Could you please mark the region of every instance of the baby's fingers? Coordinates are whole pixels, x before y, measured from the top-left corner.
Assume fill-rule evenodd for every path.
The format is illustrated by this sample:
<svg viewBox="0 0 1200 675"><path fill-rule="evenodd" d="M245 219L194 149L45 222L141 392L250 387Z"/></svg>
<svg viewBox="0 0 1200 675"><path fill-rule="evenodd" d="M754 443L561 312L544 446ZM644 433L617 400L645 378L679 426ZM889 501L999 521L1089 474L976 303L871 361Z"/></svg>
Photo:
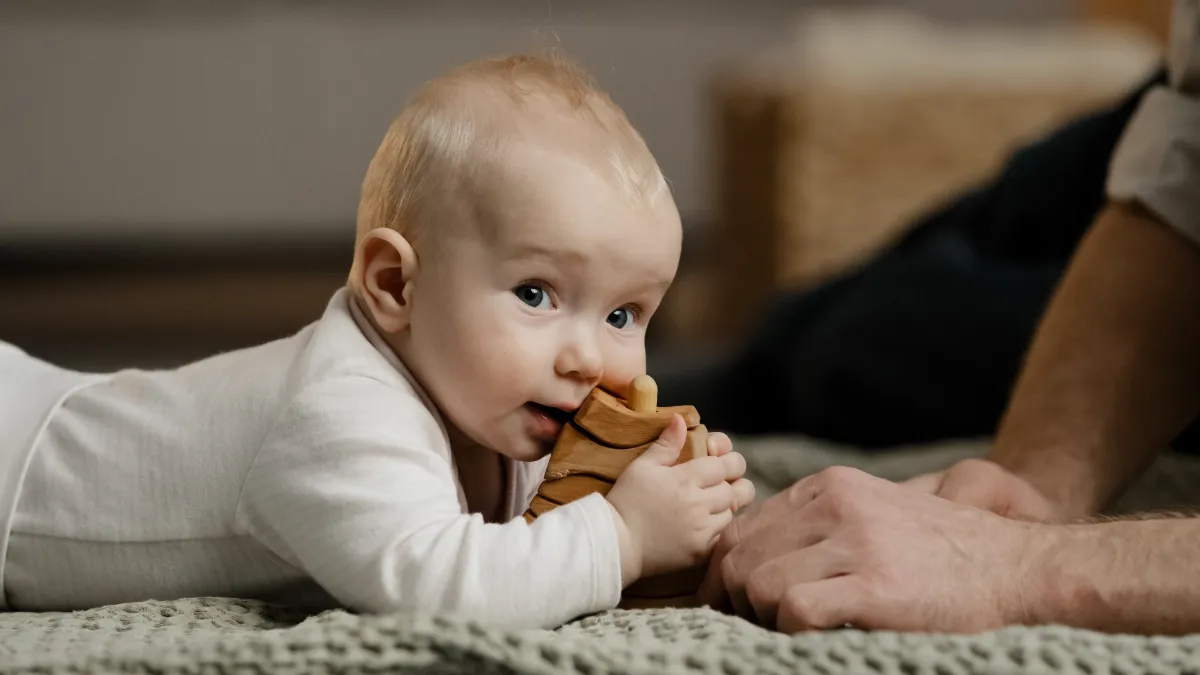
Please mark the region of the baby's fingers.
<svg viewBox="0 0 1200 675"><path fill-rule="evenodd" d="M708 488L724 481L734 481L741 478L746 470L746 463L744 457L739 453L733 451L718 457L713 456L697 458L680 465L696 482L701 488Z"/></svg>
<svg viewBox="0 0 1200 675"><path fill-rule="evenodd" d="M674 468L686 474L693 483L702 488L707 488L725 482L727 470L725 457L700 457L678 465Z"/></svg>
<svg viewBox="0 0 1200 675"><path fill-rule="evenodd" d="M704 503L707 507L710 514L717 514L723 511L729 511L734 509L736 499L735 490L732 484L726 481L722 481L717 484L704 489L702 493L702 498Z"/></svg>
<svg viewBox="0 0 1200 675"><path fill-rule="evenodd" d="M709 552L711 554L722 534L732 521L734 517L732 510L726 510L710 515L709 530L712 534L710 539Z"/></svg>
<svg viewBox="0 0 1200 675"><path fill-rule="evenodd" d="M708 433L706 442L708 456L722 456L732 451L733 447L731 439L725 433L719 432Z"/></svg>
<svg viewBox="0 0 1200 675"><path fill-rule="evenodd" d="M749 479L741 478L731 484L735 503L733 507L735 511L751 504L754 500L756 492L754 484Z"/></svg>
<svg viewBox="0 0 1200 675"><path fill-rule="evenodd" d="M739 479L744 476L747 466L744 456L736 452L730 452L720 457L725 467L725 480L732 481Z"/></svg>
<svg viewBox="0 0 1200 675"><path fill-rule="evenodd" d="M708 507L710 513L715 514L725 510L736 511L753 502L755 494L755 487L748 479L739 479L733 482L722 482L704 489L704 502Z"/></svg>

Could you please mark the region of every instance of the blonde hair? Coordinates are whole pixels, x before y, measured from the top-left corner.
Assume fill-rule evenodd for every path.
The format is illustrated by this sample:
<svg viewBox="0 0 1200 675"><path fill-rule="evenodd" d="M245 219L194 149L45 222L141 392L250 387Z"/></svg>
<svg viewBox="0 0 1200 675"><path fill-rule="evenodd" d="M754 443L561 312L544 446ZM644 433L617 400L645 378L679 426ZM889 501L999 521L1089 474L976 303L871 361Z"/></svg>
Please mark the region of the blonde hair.
<svg viewBox="0 0 1200 675"><path fill-rule="evenodd" d="M668 188L665 180L645 143L621 110L584 69L552 50L470 62L424 85L391 123L370 164L363 183L357 219L357 241L373 229L385 227L399 231L415 244L425 233L425 224L448 198L472 187L479 173L495 163L503 143L502 106L507 98L509 111L532 100L550 103L602 134L610 178L631 198L652 199Z"/></svg>

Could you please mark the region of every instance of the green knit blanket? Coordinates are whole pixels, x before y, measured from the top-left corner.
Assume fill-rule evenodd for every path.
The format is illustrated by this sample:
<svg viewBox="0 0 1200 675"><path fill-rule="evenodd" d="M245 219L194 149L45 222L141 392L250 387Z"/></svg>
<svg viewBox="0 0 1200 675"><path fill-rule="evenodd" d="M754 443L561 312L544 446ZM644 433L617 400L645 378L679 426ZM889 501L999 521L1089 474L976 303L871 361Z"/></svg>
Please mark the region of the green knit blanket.
<svg viewBox="0 0 1200 675"><path fill-rule="evenodd" d="M177 601L133 603L71 613L0 613L0 673L399 673L578 673L592 675L624 673L880 673L948 675L958 673L1200 673L1200 636L1179 638L1106 635L1061 627L1011 628L980 635L902 634L851 630L784 636L706 609L608 612L573 622L555 631L517 630L483 627L467 621L419 615L360 616L336 610L310 617L286 608L233 599L196 598ZM896 480L982 452L981 444L959 444L867 455L792 439L739 442L763 497L833 463L853 466ZM1168 456L1159 461L1119 505L1118 511L1172 508L1196 502L1200 462Z"/></svg>

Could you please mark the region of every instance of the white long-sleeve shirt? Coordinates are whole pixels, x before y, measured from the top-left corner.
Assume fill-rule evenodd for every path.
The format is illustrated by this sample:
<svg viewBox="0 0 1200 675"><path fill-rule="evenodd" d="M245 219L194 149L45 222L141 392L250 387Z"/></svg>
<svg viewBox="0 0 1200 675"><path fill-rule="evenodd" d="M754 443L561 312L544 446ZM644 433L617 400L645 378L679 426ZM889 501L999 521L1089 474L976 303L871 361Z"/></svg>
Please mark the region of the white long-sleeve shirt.
<svg viewBox="0 0 1200 675"><path fill-rule="evenodd" d="M1123 133L1111 161L1107 187L1109 196L1120 201L1137 201L1200 246L1200 0L1174 0L1167 57L1168 83L1148 90Z"/></svg>
<svg viewBox="0 0 1200 675"><path fill-rule="evenodd" d="M616 606L621 592L619 549L609 506L596 494L551 511L529 525L521 518L543 475L546 462L509 464L505 523L489 523L469 510L457 475L473 467L456 465L442 420L421 388L360 315L347 290L335 293L323 317L292 337L168 370L86 375L56 368L0 343L0 516L0 609L58 610L145 599L211 595L248 597L377 612L407 609L463 615L509 626L550 627L587 613Z"/></svg>

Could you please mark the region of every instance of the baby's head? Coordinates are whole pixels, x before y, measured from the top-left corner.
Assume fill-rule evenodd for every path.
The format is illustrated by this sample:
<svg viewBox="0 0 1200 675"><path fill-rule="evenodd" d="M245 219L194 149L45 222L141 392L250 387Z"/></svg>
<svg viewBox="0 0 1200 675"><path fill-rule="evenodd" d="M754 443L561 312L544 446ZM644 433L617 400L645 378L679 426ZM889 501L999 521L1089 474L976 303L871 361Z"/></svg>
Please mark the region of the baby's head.
<svg viewBox="0 0 1200 675"><path fill-rule="evenodd" d="M471 63L425 85L391 125L366 174L359 209L355 258L349 284L361 306L456 431L479 444L519 460L533 460L548 453L563 422L596 384L619 391L646 366L644 340L647 325L676 274L682 238L679 216L666 183L648 148L621 111L578 67L552 55L529 55Z"/></svg>

